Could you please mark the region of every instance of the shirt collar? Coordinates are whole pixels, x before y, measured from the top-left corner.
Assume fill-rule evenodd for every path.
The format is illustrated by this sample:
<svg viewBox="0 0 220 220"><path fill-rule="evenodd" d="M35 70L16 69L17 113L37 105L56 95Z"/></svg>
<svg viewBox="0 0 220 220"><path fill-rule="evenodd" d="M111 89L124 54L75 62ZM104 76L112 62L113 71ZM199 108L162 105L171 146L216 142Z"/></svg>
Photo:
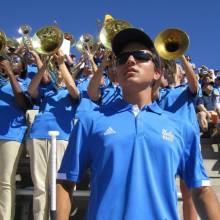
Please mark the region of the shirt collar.
<svg viewBox="0 0 220 220"><path fill-rule="evenodd" d="M16 78L18 82L22 82L26 79L20 77L20 76L17 75Z"/></svg>
<svg viewBox="0 0 220 220"><path fill-rule="evenodd" d="M162 114L163 110L159 107L156 101L153 102L149 104L144 106L143 109L147 109L145 110L149 111L153 112L157 114Z"/></svg>
<svg viewBox="0 0 220 220"><path fill-rule="evenodd" d="M123 99L118 99L117 105L121 107L118 107L122 110L129 110L133 112L133 111L137 112L138 110L138 109L137 105L134 105L127 102ZM152 103L147 104L141 109L139 109L139 111L143 111L144 110L156 113L157 114L162 114L163 110L160 108L156 102L157 101L153 101Z"/></svg>

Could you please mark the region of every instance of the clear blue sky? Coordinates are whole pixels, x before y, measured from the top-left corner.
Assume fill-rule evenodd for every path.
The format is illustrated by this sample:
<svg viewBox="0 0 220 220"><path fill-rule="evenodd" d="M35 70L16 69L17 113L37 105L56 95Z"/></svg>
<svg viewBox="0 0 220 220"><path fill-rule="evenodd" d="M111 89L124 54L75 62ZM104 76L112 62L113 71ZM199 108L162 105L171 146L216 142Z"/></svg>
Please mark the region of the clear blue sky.
<svg viewBox="0 0 220 220"><path fill-rule="evenodd" d="M203 64L208 66L209 68L220 69L220 59L219 55L220 47L220 0L187 0L183 1L169 0L158 1L154 0L111 0L107 1L95 0L65 0L61 1L53 0L16 0L1 0L0 27L9 37L18 37L19 35L17 31L20 25L24 24L28 24L32 26L32 34L38 29L44 26L51 25L55 19L60 27L64 32L71 32L77 40L83 33L90 33L98 37L96 22L97 19L103 20L105 14L110 14L115 18L125 20L131 23L133 26L141 28L154 39L159 32L165 28L174 27L182 29L188 33L190 40L190 45L187 52L192 58L197 67Z"/></svg>

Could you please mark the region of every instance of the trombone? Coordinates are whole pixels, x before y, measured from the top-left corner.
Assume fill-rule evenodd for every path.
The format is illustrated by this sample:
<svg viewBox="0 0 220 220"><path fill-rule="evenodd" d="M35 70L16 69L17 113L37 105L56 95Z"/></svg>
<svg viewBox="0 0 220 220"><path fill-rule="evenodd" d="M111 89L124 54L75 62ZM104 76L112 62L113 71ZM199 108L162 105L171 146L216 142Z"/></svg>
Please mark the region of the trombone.
<svg viewBox="0 0 220 220"><path fill-rule="evenodd" d="M160 56L166 60L175 60L175 59L180 57L185 53L189 46L189 38L186 32L183 31L179 29L169 28L171 29L167 29L159 33L155 39L154 44L157 51Z"/></svg>

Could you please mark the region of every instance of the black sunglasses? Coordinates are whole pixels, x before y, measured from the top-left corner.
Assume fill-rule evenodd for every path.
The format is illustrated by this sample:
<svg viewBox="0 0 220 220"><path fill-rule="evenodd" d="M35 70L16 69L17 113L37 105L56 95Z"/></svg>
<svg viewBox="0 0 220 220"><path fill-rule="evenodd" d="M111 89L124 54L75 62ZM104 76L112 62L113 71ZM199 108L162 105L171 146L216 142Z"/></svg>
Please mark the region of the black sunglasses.
<svg viewBox="0 0 220 220"><path fill-rule="evenodd" d="M132 55L136 60L143 61L147 62L148 61L152 59L152 54L149 53L145 51L129 51L131 52L126 52L119 54L116 58L116 63L117 65L121 65L126 63L130 55Z"/></svg>

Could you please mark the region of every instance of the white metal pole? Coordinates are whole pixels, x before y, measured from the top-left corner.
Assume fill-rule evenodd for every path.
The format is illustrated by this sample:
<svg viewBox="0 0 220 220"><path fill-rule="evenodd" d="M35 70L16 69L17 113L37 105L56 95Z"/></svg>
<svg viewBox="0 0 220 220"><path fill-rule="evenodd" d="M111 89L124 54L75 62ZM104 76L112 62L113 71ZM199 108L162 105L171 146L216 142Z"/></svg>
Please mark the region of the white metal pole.
<svg viewBox="0 0 220 220"><path fill-rule="evenodd" d="M50 171L51 169L50 178L51 176L50 185L50 210L51 220L56 220L56 176L57 172L56 163L56 136L60 135L59 134L59 131L50 131L49 130L48 135L51 136L51 144L50 161Z"/></svg>

